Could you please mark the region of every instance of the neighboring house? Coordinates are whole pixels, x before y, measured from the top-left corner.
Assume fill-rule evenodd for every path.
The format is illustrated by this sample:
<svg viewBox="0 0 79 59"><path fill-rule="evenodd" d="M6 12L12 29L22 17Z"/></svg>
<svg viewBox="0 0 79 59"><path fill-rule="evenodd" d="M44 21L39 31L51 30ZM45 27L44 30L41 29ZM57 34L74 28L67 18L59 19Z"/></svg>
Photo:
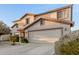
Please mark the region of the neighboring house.
<svg viewBox="0 0 79 59"><path fill-rule="evenodd" d="M58 41L61 37L71 32L71 27L73 26L72 17L72 5L68 5L70 6L65 6L61 8L55 9L44 13L38 14L31 14L29 18L30 18L29 21L29 24L27 24L28 22L27 21L23 21L26 23L21 22L24 20L25 20L28 18L26 17L30 15L28 14L29 15L24 15L23 18L19 19L21 20L16 21L15 20L15 25L13 26L11 27L14 28L17 26L16 24L18 24L19 30L18 28L19 36L22 36L28 39L30 43L31 42L40 43L44 42L42 43L47 42L54 42ZM19 23L16 23L19 21L21 23L19 26ZM23 26L20 28L21 24ZM16 31L15 33L17 33Z"/></svg>

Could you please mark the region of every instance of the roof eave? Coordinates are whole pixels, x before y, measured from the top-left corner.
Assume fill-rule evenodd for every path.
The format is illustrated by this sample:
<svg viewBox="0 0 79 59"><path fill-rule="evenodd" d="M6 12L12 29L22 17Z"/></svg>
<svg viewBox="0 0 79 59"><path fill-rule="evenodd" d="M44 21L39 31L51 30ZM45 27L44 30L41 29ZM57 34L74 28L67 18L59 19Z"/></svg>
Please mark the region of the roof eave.
<svg viewBox="0 0 79 59"><path fill-rule="evenodd" d="M41 13L34 16L37 16L49 13L53 12L64 9L68 8L72 8L73 5L71 4L72 5L67 5L63 7L54 9L47 12Z"/></svg>

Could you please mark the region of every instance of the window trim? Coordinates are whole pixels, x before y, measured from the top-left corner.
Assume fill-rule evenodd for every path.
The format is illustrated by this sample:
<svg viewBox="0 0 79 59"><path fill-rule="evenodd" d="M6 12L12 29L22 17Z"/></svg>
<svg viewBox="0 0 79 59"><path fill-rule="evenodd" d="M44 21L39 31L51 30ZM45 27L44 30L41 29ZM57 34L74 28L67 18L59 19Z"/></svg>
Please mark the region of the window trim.
<svg viewBox="0 0 79 59"><path fill-rule="evenodd" d="M26 24L29 24L29 18L26 18Z"/></svg>
<svg viewBox="0 0 79 59"><path fill-rule="evenodd" d="M63 19L64 17L64 11L57 11L57 19ZM60 14L60 18L59 16Z"/></svg>
<svg viewBox="0 0 79 59"><path fill-rule="evenodd" d="M16 24L16 28L18 28L18 24Z"/></svg>
<svg viewBox="0 0 79 59"><path fill-rule="evenodd" d="M40 25L44 25L44 20L40 20Z"/></svg>

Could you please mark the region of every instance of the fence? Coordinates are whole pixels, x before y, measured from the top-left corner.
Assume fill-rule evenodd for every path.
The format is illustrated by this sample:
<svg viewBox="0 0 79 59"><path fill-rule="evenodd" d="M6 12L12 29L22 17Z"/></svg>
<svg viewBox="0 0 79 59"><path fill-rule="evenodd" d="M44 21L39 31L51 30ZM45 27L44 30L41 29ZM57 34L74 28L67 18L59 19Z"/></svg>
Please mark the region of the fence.
<svg viewBox="0 0 79 59"><path fill-rule="evenodd" d="M10 35L1 35L0 37L0 41L8 41L10 37Z"/></svg>

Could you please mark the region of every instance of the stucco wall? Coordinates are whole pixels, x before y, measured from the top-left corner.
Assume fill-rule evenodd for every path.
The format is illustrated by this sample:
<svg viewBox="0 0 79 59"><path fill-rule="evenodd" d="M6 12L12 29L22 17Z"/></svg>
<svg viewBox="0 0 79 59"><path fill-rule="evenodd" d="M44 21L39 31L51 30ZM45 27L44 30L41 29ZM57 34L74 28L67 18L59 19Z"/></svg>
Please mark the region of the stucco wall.
<svg viewBox="0 0 79 59"><path fill-rule="evenodd" d="M13 34L18 34L20 37L20 32L16 30L24 28L24 26L28 25L26 23L26 19L29 18L29 24L33 22L34 20L34 16L32 15L28 15L26 16L22 19L20 21L14 22L18 24L18 28L17 29L15 25L12 29L12 34L15 35Z"/></svg>
<svg viewBox="0 0 79 59"><path fill-rule="evenodd" d="M57 19L57 12L53 12L49 13L37 16L36 19L41 18L53 18Z"/></svg>
<svg viewBox="0 0 79 59"><path fill-rule="evenodd" d="M33 22L34 20L34 16L30 15L28 15L21 20L16 22L19 26L20 28L28 24L26 24L26 19L29 18L29 24Z"/></svg>
<svg viewBox="0 0 79 59"><path fill-rule="evenodd" d="M60 28L60 27L63 28L63 35L65 35L66 33L69 33L71 31L70 25L67 25L67 24L61 24L61 23L52 22L50 23L50 21L46 21L46 23L44 25L40 25L40 21L39 21L27 29L25 30L25 32L31 31L30 30L48 29L48 28ZM50 24L49 23L50 23Z"/></svg>
<svg viewBox="0 0 79 59"><path fill-rule="evenodd" d="M53 18L57 19L57 13L58 11L62 11L64 13L63 18L65 20L71 20L71 8L67 8L67 9L60 10L53 12L40 15L35 18L37 19L42 17L45 18L43 17L47 18L45 17L49 18Z"/></svg>

